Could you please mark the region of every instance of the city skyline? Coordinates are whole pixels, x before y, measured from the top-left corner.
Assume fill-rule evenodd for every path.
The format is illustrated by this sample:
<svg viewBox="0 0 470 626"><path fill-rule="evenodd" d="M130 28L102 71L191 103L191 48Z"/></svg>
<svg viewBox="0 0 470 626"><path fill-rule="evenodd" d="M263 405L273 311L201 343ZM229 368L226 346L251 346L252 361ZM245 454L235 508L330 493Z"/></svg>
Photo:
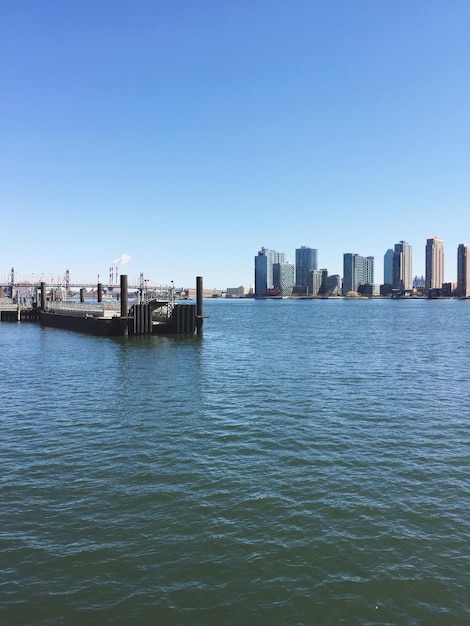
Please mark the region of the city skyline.
<svg viewBox="0 0 470 626"><path fill-rule="evenodd" d="M318 266L341 275L344 251L375 256L375 276L381 276L384 251L404 238L414 249L414 273L426 273L421 243L426 237L441 236L449 252L470 237L470 178L467 173L470 157L470 87L468 77L470 3L460 0L445 3L359 0L328 3L306 0L290 4L279 0L229 3L179 1L175 3L137 0L133 3L3 1L0 7L0 35L2 42L2 148L0 152L2 225L0 273L8 273L12 265L19 274L70 272L88 279L106 275L116 259L131 277L143 272L155 281L191 285L199 274L212 289L253 282L252 257L262 241L279 250L294 250L302 239L318 249ZM445 281L457 281L456 264L447 262ZM227 253L227 247L236 246L237 258Z"/></svg>
<svg viewBox="0 0 470 626"><path fill-rule="evenodd" d="M311 270L315 270L319 275L321 271L327 270L329 276L338 275L343 280L345 276L345 257L358 257L362 264L355 270L367 284L398 286L407 291L413 287L414 280L422 278L427 290L436 286L444 276L441 285L447 283L457 284L466 275L467 252L470 248L470 244L460 243L456 249L457 257L454 264L452 253L449 262L444 263L445 244L440 237L427 238L423 252L424 270L422 274L415 271L412 245L403 240L398 243L393 244L394 248L388 248L382 256L383 262L381 271L377 271L377 259L372 255L362 256L355 252L342 254L342 272L332 272L329 268L318 264L319 249L303 245L296 248L293 255L297 262L291 263L286 252L281 252L262 246L255 259L254 271L256 275L257 262L264 264L265 284L273 284L273 264L288 266L283 269L277 268L278 275L290 276L291 270L293 278L288 281L299 287L306 287L308 281L308 289L312 288ZM136 283L144 278L155 283L165 284L176 283L172 280L166 282L150 277L146 272L129 273L126 263L109 267L108 271L93 277L78 277L74 271L67 270L52 272L31 272L27 274L20 273L13 266L7 271L0 273L0 283L10 284L12 271L21 280L39 281L41 275L47 279L53 277L56 281L65 280L65 275L70 272L80 282L94 284L99 281L105 284L118 284L119 274L131 275ZM217 290L233 289L242 286L246 288L252 287L256 290L256 277L253 273L252 264L252 278L249 282L222 286ZM455 269L456 280L446 280L446 271L450 264L452 273ZM435 273L435 264L438 268L438 279L432 281L430 277L431 267ZM433 251L436 240L439 244L438 260L434 259ZM180 288L191 287L192 281L188 283L179 283ZM308 272L309 278L305 283L305 276ZM299 274L298 260L302 268ZM356 291L352 287L346 291ZM303 277L299 283L299 276ZM374 277L370 283L370 276ZM360 280L356 278L358 285Z"/></svg>
<svg viewBox="0 0 470 626"><path fill-rule="evenodd" d="M383 256L383 280L378 278L375 268L375 259L372 255L362 256L357 253L343 253L343 270L341 274L332 274L326 266L318 269L318 249L303 245L295 249L295 265L286 260L286 253L262 247L255 258L254 269L254 292L258 295L266 295L271 290L279 290L281 295L316 295L327 277L339 276L342 281L342 294L361 291L361 286L370 286L366 290L366 296L378 293L375 287L379 287L383 296L399 291L403 294L412 290L420 282L427 293L438 290L449 294L449 285L454 285L459 293L470 293L470 244L459 244L457 250L456 266L457 281L445 281L445 247L442 238L434 237L426 240L424 252L425 264L425 275L418 275L413 268L413 248L408 242L401 240L392 248L388 248Z"/></svg>

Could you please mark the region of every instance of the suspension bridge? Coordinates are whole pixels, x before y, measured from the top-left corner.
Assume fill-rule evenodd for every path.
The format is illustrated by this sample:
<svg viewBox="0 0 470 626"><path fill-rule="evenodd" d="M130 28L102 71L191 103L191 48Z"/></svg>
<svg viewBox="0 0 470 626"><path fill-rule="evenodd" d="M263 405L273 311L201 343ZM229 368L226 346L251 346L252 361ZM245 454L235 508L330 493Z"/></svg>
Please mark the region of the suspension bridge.
<svg viewBox="0 0 470 626"><path fill-rule="evenodd" d="M110 268L108 280L102 280L99 274L95 282L72 274L67 268L63 274L51 273L33 273L28 275L17 273L13 267L9 272L0 276L0 284L1 294L11 296L20 290L33 290L39 288L42 282L50 289L64 289L66 293L76 290L84 289L88 291L97 289L97 285L103 285L110 291L119 288L119 275L118 268ZM183 287L176 287L172 280L170 284L164 284L147 277L142 271L138 276L129 277L129 289L133 291L147 292L151 291L164 292L175 292L180 294L189 293L190 289Z"/></svg>

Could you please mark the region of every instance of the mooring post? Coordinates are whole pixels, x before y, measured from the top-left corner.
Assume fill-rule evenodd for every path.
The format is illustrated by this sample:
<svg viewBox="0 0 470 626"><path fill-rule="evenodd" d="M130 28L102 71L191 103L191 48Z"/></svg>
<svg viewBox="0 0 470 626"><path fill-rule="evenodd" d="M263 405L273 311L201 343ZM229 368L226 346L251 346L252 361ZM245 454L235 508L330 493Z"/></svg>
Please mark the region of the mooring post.
<svg viewBox="0 0 470 626"><path fill-rule="evenodd" d="M203 280L201 276L197 276L196 279L196 330L198 335L203 333Z"/></svg>
<svg viewBox="0 0 470 626"><path fill-rule="evenodd" d="M85 301L85 296L84 298L85 290L84 288L80 288L80 303L84 303Z"/></svg>
<svg viewBox="0 0 470 626"><path fill-rule="evenodd" d="M40 286L41 292L41 296L40 307L42 311L45 311L46 307L46 283L41 281Z"/></svg>
<svg viewBox="0 0 470 626"><path fill-rule="evenodd" d="M127 317L128 313L128 276L121 274L120 279L120 291L121 313L121 317Z"/></svg>
<svg viewBox="0 0 470 626"><path fill-rule="evenodd" d="M103 298L103 287L102 283L98 283L97 286L97 299L98 303L101 303Z"/></svg>

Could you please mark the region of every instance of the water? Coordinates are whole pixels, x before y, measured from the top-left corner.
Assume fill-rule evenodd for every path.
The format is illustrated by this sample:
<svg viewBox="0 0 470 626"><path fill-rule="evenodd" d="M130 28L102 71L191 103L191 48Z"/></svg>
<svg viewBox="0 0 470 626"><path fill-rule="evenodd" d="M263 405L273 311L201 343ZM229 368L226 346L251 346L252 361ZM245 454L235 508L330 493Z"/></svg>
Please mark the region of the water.
<svg viewBox="0 0 470 626"><path fill-rule="evenodd" d="M469 624L470 498L470 363L470 303L455 301L214 301L207 301L204 337L136 337L125 339L98 338L29 324L0 324L2 366L0 418L0 624L203 624L427 624Z"/></svg>

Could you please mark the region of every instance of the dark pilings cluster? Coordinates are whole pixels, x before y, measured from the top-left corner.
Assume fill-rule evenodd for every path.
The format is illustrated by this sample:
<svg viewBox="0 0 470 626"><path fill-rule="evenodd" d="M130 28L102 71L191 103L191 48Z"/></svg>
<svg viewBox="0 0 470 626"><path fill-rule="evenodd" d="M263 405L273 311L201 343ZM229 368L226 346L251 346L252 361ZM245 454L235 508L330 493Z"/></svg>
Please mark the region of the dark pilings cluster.
<svg viewBox="0 0 470 626"><path fill-rule="evenodd" d="M185 304L181 305L177 303L172 310L171 323L172 331L177 334L184 333L194 333L195 328L197 328L196 309L195 305Z"/></svg>
<svg viewBox="0 0 470 626"><path fill-rule="evenodd" d="M149 303L141 303L139 304L134 304L133 309L133 319L131 323L132 325L130 330L131 334L148 334L152 333L152 311Z"/></svg>

